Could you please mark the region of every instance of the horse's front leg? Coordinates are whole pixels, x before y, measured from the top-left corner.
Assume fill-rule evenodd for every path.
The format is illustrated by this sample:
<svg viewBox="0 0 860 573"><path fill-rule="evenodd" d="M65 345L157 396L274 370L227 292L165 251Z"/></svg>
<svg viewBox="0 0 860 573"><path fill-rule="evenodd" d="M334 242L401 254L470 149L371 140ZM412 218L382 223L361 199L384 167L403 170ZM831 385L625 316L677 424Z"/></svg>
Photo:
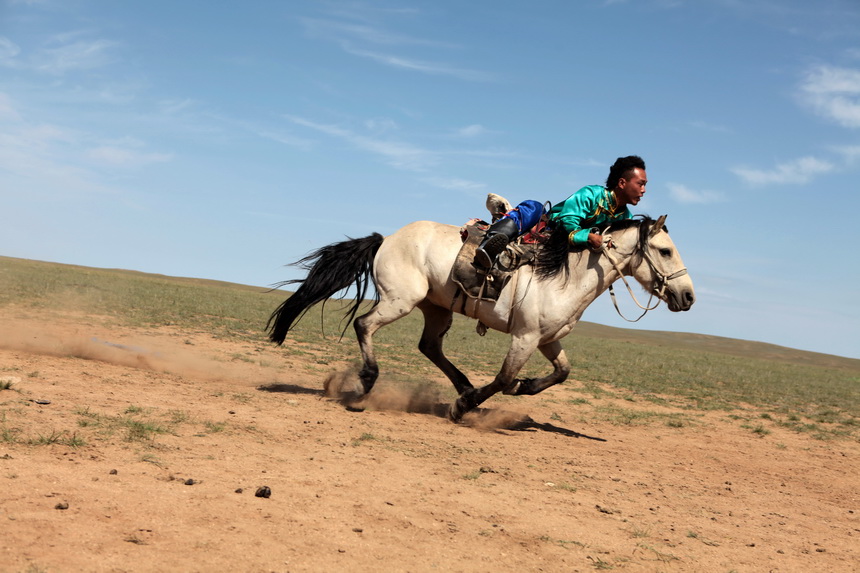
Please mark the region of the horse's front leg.
<svg viewBox="0 0 860 573"><path fill-rule="evenodd" d="M552 363L554 368L552 373L542 378L525 379L515 380L514 384L504 389L503 392L510 395L534 395L544 390L549 387L562 382L567 379L570 372L570 366L560 342L556 341L538 347L544 356Z"/></svg>
<svg viewBox="0 0 860 573"><path fill-rule="evenodd" d="M506 356L501 369L492 382L482 387L465 390L449 409L448 417L451 421L458 422L465 413L475 408L490 397L514 384L516 376L522 368L538 346L536 337L516 337L512 337L512 343Z"/></svg>

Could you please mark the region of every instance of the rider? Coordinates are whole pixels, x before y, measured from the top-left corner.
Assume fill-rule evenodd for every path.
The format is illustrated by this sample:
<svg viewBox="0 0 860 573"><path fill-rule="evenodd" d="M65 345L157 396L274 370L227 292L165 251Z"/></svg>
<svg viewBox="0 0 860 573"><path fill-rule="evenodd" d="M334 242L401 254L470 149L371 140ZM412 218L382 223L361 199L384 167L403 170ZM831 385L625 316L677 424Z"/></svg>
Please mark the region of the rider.
<svg viewBox="0 0 860 573"><path fill-rule="evenodd" d="M647 181L644 161L638 156L619 157L610 169L605 186L592 185L581 188L565 200L553 206L548 213L549 225L562 228L567 232L570 246L588 246L594 249L600 248L603 240L596 227L614 221L633 218L628 205L637 205L644 194ZM485 268L491 268L497 257L509 243L533 227L543 214L543 207L536 201L529 200L523 202L491 225L476 252L475 263Z"/></svg>

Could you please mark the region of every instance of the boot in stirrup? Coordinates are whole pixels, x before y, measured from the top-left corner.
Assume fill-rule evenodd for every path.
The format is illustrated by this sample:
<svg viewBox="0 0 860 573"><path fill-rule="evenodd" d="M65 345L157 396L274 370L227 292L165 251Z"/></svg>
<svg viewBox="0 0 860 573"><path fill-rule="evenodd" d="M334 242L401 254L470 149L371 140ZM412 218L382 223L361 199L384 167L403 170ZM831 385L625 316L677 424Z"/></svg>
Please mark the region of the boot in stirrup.
<svg viewBox="0 0 860 573"><path fill-rule="evenodd" d="M476 250L474 263L478 266L488 269L492 268L499 254L505 249L509 242L517 238L519 231L517 222L508 217L503 217L491 225L481 243Z"/></svg>

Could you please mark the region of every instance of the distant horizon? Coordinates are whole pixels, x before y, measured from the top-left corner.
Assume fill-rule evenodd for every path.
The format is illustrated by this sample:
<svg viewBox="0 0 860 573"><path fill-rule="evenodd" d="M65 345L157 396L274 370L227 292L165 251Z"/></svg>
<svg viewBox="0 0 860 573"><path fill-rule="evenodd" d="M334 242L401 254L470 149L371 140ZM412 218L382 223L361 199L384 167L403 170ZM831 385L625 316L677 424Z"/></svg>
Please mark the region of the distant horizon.
<svg viewBox="0 0 860 573"><path fill-rule="evenodd" d="M815 354L849 360L857 360L860 364L860 358L830 353L807 350L756 340L708 334L691 331L683 331L643 328L628 328L624 326L610 325L597 321L589 320L580 320L577 324L589 324L613 330L646 333L664 333L672 335L691 335L706 338L712 338L773 347L794 352ZM202 277L178 275L168 275L126 268L112 267L101 267L15 257L0 255L3 258L40 263L50 265L62 265L86 269L137 273L149 276L166 278L227 284L250 288L260 288L262 292L275 292L290 293L295 291L271 285L257 285ZM475 320L463 315L456 315L465 320ZM662 303L654 312L666 309ZM569 336L576 336L577 328L575 327ZM335 297L336 301L341 297Z"/></svg>
<svg viewBox="0 0 860 573"><path fill-rule="evenodd" d="M485 196L492 191L515 203L528 199L557 204L583 186L605 182L609 166L619 156L639 154L647 164L648 191L633 213L668 214L667 225L695 285L697 301L691 312L669 313L662 307L634 326L622 321L608 302L598 300L585 312L584 320L634 330L643 328L741 339L860 359L860 266L845 263L846 250L859 242L860 195L849 188L860 173L860 4L855 0L802 1L552 0L532 4L445 0L285 2L266 0L250 3L100 2L93 0L2 0L0 41L0 202L4 215L0 243L8 256L264 286L302 277L301 269L285 265L324 245L377 232L387 235L415 220L430 220L457 225L486 214Z"/></svg>

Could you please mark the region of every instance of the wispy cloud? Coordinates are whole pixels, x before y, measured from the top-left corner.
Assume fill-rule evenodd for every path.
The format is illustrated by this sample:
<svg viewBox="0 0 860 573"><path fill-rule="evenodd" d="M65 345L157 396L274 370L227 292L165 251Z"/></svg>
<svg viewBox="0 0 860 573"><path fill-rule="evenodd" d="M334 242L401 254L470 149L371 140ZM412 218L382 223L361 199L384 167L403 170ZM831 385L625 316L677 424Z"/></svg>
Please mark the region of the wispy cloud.
<svg viewBox="0 0 860 573"><path fill-rule="evenodd" d="M856 145L854 146L839 146L833 147L833 151L840 155L848 165L852 165L860 160L860 145Z"/></svg>
<svg viewBox="0 0 860 573"><path fill-rule="evenodd" d="M259 130L255 133L261 137L296 148L307 150L313 148L313 142L308 139L299 137L289 134L268 129L266 130Z"/></svg>
<svg viewBox="0 0 860 573"><path fill-rule="evenodd" d="M477 124L473 124L457 130L457 135L461 137L467 138L471 138L480 136L485 134L489 132L486 128Z"/></svg>
<svg viewBox="0 0 860 573"><path fill-rule="evenodd" d="M0 36L0 66L18 69L31 69L38 72L59 76L70 72L88 70L105 66L118 60L115 51L118 43L104 39L86 39L87 32L79 31L55 35L36 51L25 55L19 46L8 38Z"/></svg>
<svg viewBox="0 0 860 573"><path fill-rule="evenodd" d="M669 188L670 194L675 200L681 203L692 204L706 204L722 202L726 199L723 194L719 192L704 190L694 190L684 185L675 183L668 183L667 186Z"/></svg>
<svg viewBox="0 0 860 573"><path fill-rule="evenodd" d="M444 63L430 62L407 58L395 55L381 53L355 48L349 45L344 45L344 50L349 54L373 60L386 66L433 75L442 75L456 77L460 79L472 81L489 81L494 78L491 74L484 72L451 66Z"/></svg>
<svg viewBox="0 0 860 573"><path fill-rule="evenodd" d="M804 184L809 182L814 176L831 172L837 167L831 162L808 156L786 163L780 164L769 170L765 170L742 167L733 168L730 170L747 183L753 185L786 184Z"/></svg>
<svg viewBox="0 0 860 573"><path fill-rule="evenodd" d="M11 98L4 93L0 92L0 121L17 121L21 119L19 114L14 106Z"/></svg>
<svg viewBox="0 0 860 573"><path fill-rule="evenodd" d="M377 45L399 46L408 45L439 47L451 47L450 44L415 37L409 35L393 33L371 25L346 23L326 19L304 18L302 22L306 32L309 36L332 41L341 42L346 40L370 43Z"/></svg>
<svg viewBox="0 0 860 573"><path fill-rule="evenodd" d="M688 122L688 125L696 129L717 133L731 133L731 130L729 128L722 125L718 125L699 120L697 120Z"/></svg>
<svg viewBox="0 0 860 573"><path fill-rule="evenodd" d="M458 178L451 178L434 177L424 179L425 182L433 186L449 190L466 191L473 191L483 189L488 186L484 183L476 182Z"/></svg>
<svg viewBox="0 0 860 573"><path fill-rule="evenodd" d="M449 76L469 81L492 81L495 75L486 72L464 68L447 63L394 53L393 49L436 48L453 49L457 47L444 42L389 31L381 27L364 23L358 24L327 19L305 18L301 21L308 36L337 44L348 54L373 61L388 67L431 75ZM389 14L400 14L393 12Z"/></svg>
<svg viewBox="0 0 860 573"><path fill-rule="evenodd" d="M383 157L388 164L401 169L419 171L424 170L438 162L437 154L433 152L405 142L377 138L359 134L336 125L318 123L304 118L287 115L286 119L296 124L345 141L357 148Z"/></svg>
<svg viewBox="0 0 860 573"><path fill-rule="evenodd" d="M172 154L142 152L137 150L122 147L105 145L91 149L87 152L87 156L92 160L99 164L125 168L138 168L146 165L171 161L173 158Z"/></svg>
<svg viewBox="0 0 860 573"><path fill-rule="evenodd" d="M860 128L860 70L824 65L819 65L807 70L800 87L800 100L818 114L824 117L835 121L844 127L853 128Z"/></svg>
<svg viewBox="0 0 860 573"><path fill-rule="evenodd" d="M14 59L20 52L20 47L7 38L0 35L0 65L4 65L8 66L12 64Z"/></svg>

